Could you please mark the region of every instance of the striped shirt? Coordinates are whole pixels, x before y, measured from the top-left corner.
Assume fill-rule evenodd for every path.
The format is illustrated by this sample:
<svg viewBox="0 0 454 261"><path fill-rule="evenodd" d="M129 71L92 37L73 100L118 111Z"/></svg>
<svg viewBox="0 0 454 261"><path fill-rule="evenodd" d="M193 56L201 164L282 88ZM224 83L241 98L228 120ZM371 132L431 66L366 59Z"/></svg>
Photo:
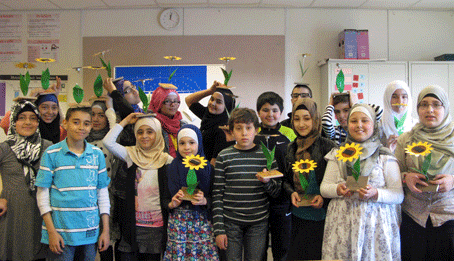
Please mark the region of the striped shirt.
<svg viewBox="0 0 454 261"><path fill-rule="evenodd" d="M214 234L217 235L225 234L224 222L227 221L245 225L256 223L267 219L269 215L269 202L268 195L275 197L279 194L281 187L281 183L280 179L272 179L267 183L261 183L255 175L266 167L266 159L260 147L256 145L254 148L245 151L236 149L232 146L225 149L220 152L216 160L215 173L213 192L213 206ZM277 169L276 161L274 159L272 169Z"/></svg>
<svg viewBox="0 0 454 261"><path fill-rule="evenodd" d="M321 121L322 121L323 136L334 141L338 146L346 140L347 134L347 130L344 130L341 125L335 126L334 110L334 106L330 105L327 105ZM383 109L379 106L374 104L369 105L375 110L376 114L376 121L379 122L381 118L383 113Z"/></svg>
<svg viewBox="0 0 454 261"><path fill-rule="evenodd" d="M79 156L68 150L66 139L49 147L42 156L40 167L35 184L37 187L50 188L50 201L52 212L52 220L57 231L62 237L66 245L70 245L74 246L92 244L97 242L100 219L99 215L97 190L107 187L110 181L106 170L105 159L102 151L98 148L86 142L83 154ZM45 223L43 223L42 237L41 243L49 244L49 239Z"/></svg>

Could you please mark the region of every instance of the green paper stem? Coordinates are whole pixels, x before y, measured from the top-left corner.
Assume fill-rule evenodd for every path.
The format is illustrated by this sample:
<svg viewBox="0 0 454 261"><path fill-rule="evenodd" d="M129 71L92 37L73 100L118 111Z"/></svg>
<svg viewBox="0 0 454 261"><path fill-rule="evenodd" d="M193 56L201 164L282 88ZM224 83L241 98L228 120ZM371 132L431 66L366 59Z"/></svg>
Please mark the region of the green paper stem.
<svg viewBox="0 0 454 261"><path fill-rule="evenodd" d="M227 72L225 69L221 68L222 71L225 78L224 82L224 86L225 85L227 86L232 74L233 70L230 70L230 72Z"/></svg>
<svg viewBox="0 0 454 261"><path fill-rule="evenodd" d="M20 87L24 97L25 96L28 94L29 85L31 78L29 72L27 71L25 75L20 74Z"/></svg>
<svg viewBox="0 0 454 261"><path fill-rule="evenodd" d="M95 95L99 98L102 95L103 91L103 83L102 78L100 74L99 73L96 79L95 78L94 87L94 91Z"/></svg>
<svg viewBox="0 0 454 261"><path fill-rule="evenodd" d="M195 189L196 188L198 184L197 177L195 171L196 170L190 169L188 172L187 176L187 180L186 180L188 187L187 191L191 196L194 193Z"/></svg>
<svg viewBox="0 0 454 261"><path fill-rule="evenodd" d="M429 179L428 172L427 172L430 166L431 158L431 153L429 153L425 158L422 165L422 169L420 170L413 168L409 168L412 170L425 176L426 181L430 180Z"/></svg>
<svg viewBox="0 0 454 261"><path fill-rule="evenodd" d="M50 73L48 68L42 72L41 79L42 88L45 90L49 89Z"/></svg>
<svg viewBox="0 0 454 261"><path fill-rule="evenodd" d="M337 76L336 79L336 85L339 92L342 93L344 90L344 74L341 68L340 71Z"/></svg>
<svg viewBox="0 0 454 261"><path fill-rule="evenodd" d="M353 166L353 172L352 174L356 181L358 181L360 174L360 159L358 156L358 158L355 162Z"/></svg>
<svg viewBox="0 0 454 261"><path fill-rule="evenodd" d="M301 78L303 79L304 76L309 68L309 67L304 70L304 67L301 61L299 61L300 68L302 76Z"/></svg>
<svg viewBox="0 0 454 261"><path fill-rule="evenodd" d="M308 181L304 175L303 173L299 173L299 178L301 186L305 193L307 188L309 186L309 182Z"/></svg>
<svg viewBox="0 0 454 261"><path fill-rule="evenodd" d="M106 70L109 78L113 77L112 76L112 73L110 61L109 61L107 65L104 60L103 61L102 57L100 57L101 62L103 66L103 68L104 66Z"/></svg>

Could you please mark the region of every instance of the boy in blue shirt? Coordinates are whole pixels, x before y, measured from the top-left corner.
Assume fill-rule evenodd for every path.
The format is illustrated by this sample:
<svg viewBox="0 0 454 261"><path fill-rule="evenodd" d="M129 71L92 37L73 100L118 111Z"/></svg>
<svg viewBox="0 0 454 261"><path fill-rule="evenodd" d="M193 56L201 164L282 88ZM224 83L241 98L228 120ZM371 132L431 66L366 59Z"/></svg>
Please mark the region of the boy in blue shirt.
<svg viewBox="0 0 454 261"><path fill-rule="evenodd" d="M98 242L100 252L106 250L109 246L109 221L110 205L107 187L110 181L107 175L104 156L101 150L85 141L91 129L91 108L76 106L68 109L63 125L67 132L66 139L48 148L43 155L36 181L38 206L44 221L41 242L49 245L48 260L73 260L75 256L83 257L83 260L95 260L96 250L95 243ZM101 214L103 230L98 241L100 218Z"/></svg>
<svg viewBox="0 0 454 261"><path fill-rule="evenodd" d="M257 110L261 123L255 140L255 144L265 144L269 150L275 149L275 158L278 165L278 170L284 174L286 170L286 162L285 157L287 153L287 145L296 138L295 132L290 128L283 125L279 122L283 109L283 99L276 92L263 92L257 99ZM271 243L273 260L287 260L287 255L290 247L291 235L291 204L290 199L285 193L283 189L276 198L270 198L270 206L269 227L271 235Z"/></svg>

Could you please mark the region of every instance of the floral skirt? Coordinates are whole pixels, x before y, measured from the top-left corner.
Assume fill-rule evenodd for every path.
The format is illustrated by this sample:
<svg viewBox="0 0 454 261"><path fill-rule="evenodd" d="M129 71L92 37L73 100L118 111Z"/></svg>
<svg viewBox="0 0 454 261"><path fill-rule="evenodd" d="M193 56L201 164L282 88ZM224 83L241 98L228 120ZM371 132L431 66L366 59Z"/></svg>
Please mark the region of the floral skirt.
<svg viewBox="0 0 454 261"><path fill-rule="evenodd" d="M197 211L186 209L175 209L170 214L168 225L168 240L166 249L163 260L203 260L219 260L215 245L213 241L212 226L208 221L206 213L202 213Z"/></svg>

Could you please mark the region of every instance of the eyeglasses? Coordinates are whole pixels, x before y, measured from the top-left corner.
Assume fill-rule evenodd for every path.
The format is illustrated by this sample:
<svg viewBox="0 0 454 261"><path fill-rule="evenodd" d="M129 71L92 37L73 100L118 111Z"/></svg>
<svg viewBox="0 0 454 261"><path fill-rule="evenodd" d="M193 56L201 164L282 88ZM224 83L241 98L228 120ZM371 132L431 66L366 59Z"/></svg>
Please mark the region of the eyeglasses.
<svg viewBox="0 0 454 261"><path fill-rule="evenodd" d="M299 98L297 97L306 98L311 98L310 94L308 93L295 93L291 94L291 97L294 98Z"/></svg>
<svg viewBox="0 0 454 261"><path fill-rule="evenodd" d="M440 107L443 107L443 104L440 102L429 103L425 102L422 102L417 106L422 108L424 109L428 109L430 105L433 109L437 110L442 108Z"/></svg>
<svg viewBox="0 0 454 261"><path fill-rule="evenodd" d="M127 94L133 91L133 90L137 90L137 87L134 85L130 85L132 86L128 86L126 89L125 91L124 89L124 94Z"/></svg>
<svg viewBox="0 0 454 261"><path fill-rule="evenodd" d="M180 101L178 100L164 100L163 103L165 105L171 105L175 103L178 104L180 104Z"/></svg>

